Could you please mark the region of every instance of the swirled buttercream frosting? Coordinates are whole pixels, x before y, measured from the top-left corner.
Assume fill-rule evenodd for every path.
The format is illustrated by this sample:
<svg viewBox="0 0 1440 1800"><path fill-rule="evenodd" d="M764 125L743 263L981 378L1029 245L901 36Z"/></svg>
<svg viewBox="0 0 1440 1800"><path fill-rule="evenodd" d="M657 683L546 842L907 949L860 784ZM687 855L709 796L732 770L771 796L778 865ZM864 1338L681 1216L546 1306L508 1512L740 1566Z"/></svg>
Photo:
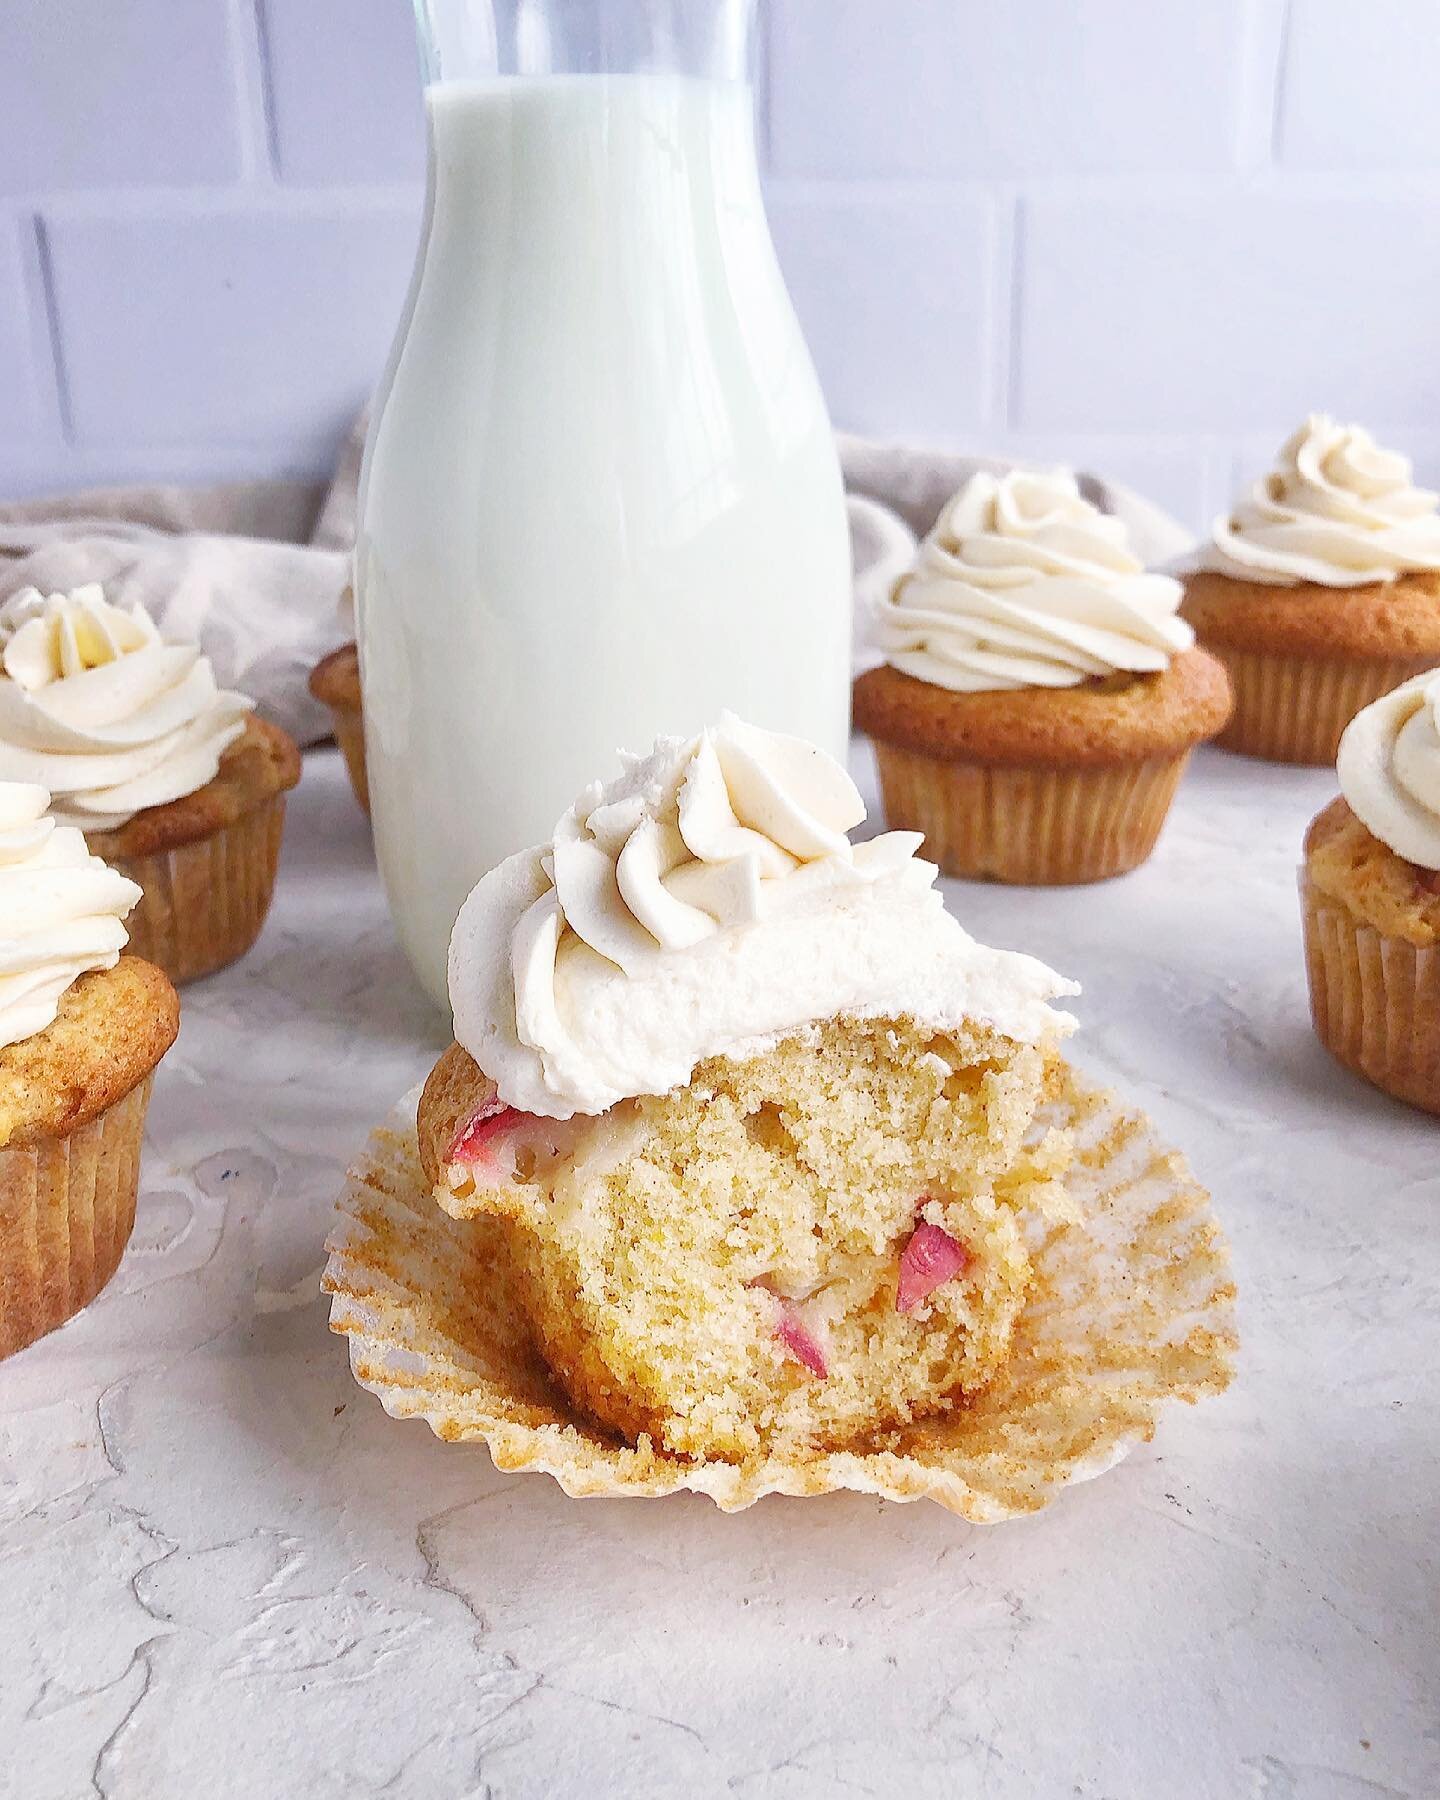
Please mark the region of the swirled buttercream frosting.
<svg viewBox="0 0 1440 1800"><path fill-rule="evenodd" d="M118 827L139 812L191 794L215 779L223 751L243 733L252 701L218 687L210 662L196 646L166 644L144 608L122 609L106 602L98 584L63 595L23 589L0 608L0 778L46 786L56 818L90 831Z"/></svg>
<svg viewBox="0 0 1440 1800"><path fill-rule="evenodd" d="M1175 579L1147 571L1129 547L1124 524L1086 501L1068 470L975 475L947 507L923 542L913 569L899 580L877 623L877 647L892 666L925 682L958 692L1071 687L1096 677L1161 671L1194 641L1192 630L1176 615L1183 591Z"/></svg>
<svg viewBox="0 0 1440 1800"><path fill-rule="evenodd" d="M1315 413L1285 442L1274 468L1238 503L1231 514L1216 521L1207 565L1223 573L1270 586L1309 583L1341 588L1391 581L1409 572L1440 571L1440 516L1435 493L1413 486L1410 460L1380 447L1368 431Z"/></svg>
<svg viewBox="0 0 1440 1800"><path fill-rule="evenodd" d="M1399 856L1428 870L1440 870L1440 669L1413 678L1363 709L1344 731L1338 752L1337 773L1345 800L1364 826Z"/></svg>
<svg viewBox="0 0 1440 1800"><path fill-rule="evenodd" d="M505 1105L558 1118L600 1113L624 1098L675 1090L707 1057L752 1055L808 1024L838 1016L909 1016L940 1031L974 1019L1026 1043L1062 1033L1074 1023L1047 1002L1077 990L1033 958L980 946L946 911L916 833L894 832L857 844L847 834L866 817L860 794L842 767L812 745L723 716L717 726L692 739L661 739L647 757L626 757L618 779L589 787L560 820L549 842L512 856L484 877L463 906L452 935L448 973L457 1040L494 1082Z"/></svg>
<svg viewBox="0 0 1440 1800"><path fill-rule="evenodd" d="M45 816L50 797L42 786L0 781L0 1049L36 1035L54 1021L63 995L82 974L115 966L128 935L122 921L142 896L140 888L88 851L82 833Z"/></svg>

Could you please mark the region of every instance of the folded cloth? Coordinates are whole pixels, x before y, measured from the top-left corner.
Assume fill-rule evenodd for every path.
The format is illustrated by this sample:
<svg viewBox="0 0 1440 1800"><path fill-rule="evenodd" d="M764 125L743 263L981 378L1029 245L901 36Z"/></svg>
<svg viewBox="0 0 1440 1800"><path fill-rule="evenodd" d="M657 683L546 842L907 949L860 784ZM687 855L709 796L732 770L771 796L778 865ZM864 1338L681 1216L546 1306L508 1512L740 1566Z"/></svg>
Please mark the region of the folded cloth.
<svg viewBox="0 0 1440 1800"><path fill-rule="evenodd" d="M0 506L0 602L27 585L49 592L99 581L116 604L143 603L167 637L199 643L211 660L221 686L239 689L303 744L329 735L330 715L310 697L306 681L315 662L350 635L340 601L349 584L364 417L350 432L330 483L258 481L191 488L168 486L117 488ZM1004 472L1014 462L840 436L839 447L847 490L855 568L856 638L862 661L869 619L950 496L976 471ZM1138 554L1148 563L1168 562L1194 542L1182 526L1128 490L1091 475L1081 475L1082 488L1096 504L1126 520Z"/></svg>

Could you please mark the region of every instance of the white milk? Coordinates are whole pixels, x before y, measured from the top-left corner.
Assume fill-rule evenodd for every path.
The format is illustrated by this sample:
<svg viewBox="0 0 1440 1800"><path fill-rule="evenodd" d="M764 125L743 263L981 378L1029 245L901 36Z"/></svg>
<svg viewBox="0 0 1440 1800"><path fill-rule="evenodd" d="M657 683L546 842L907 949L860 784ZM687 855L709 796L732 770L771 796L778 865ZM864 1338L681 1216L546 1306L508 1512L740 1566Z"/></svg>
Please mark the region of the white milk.
<svg viewBox="0 0 1440 1800"><path fill-rule="evenodd" d="M431 995L443 1003L448 931L469 888L496 860L544 837L587 781L615 772L617 748L646 749L658 733L691 734L728 707L758 724L803 735L843 755L848 713L849 552L840 481L824 404L772 251L756 171L748 92L738 86L670 76L579 76L452 84L428 90L432 177L421 257L367 451L357 558L358 611L373 814L381 870L402 942Z"/></svg>

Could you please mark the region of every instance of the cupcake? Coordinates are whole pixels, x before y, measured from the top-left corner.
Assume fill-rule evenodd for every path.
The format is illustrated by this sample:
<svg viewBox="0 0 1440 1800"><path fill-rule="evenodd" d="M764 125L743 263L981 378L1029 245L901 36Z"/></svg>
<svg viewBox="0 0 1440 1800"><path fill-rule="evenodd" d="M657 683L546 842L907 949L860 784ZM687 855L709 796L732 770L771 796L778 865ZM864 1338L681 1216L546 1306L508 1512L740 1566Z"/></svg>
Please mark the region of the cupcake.
<svg viewBox="0 0 1440 1800"><path fill-rule="evenodd" d="M1368 431L1313 414L1283 447L1276 467L1227 518L1217 521L1202 567L1187 576L1182 611L1202 643L1227 665L1236 697L1233 718L1218 740L1226 748L1279 762L1324 765L1334 761L1344 727L1363 707L1440 661L1440 521L1436 494L1413 487L1410 460L1378 447Z"/></svg>
<svg viewBox="0 0 1440 1800"><path fill-rule="evenodd" d="M314 698L331 709L335 738L341 750L356 798L368 816L370 810L357 646L352 642L330 653L314 668L309 679L309 688Z"/></svg>
<svg viewBox="0 0 1440 1800"><path fill-rule="evenodd" d="M1343 733L1336 766L1342 793L1314 819L1307 834L1301 885L1308 973L1315 1030L1336 1058L1395 1097L1440 1114L1440 791L1440 669L1413 678L1360 712Z"/></svg>
<svg viewBox="0 0 1440 1800"><path fill-rule="evenodd" d="M1085 883L1120 875L1142 862L1152 851L1191 751L1223 726L1231 704L1224 670L1194 646L1192 630L1177 615L1180 583L1145 569L1127 546L1125 527L1083 499L1073 474L1057 471L976 475L946 508L875 621L876 647L884 661L858 678L854 693L855 722L873 738L888 823L921 832L946 875L1039 885Z"/></svg>
<svg viewBox="0 0 1440 1800"><path fill-rule="evenodd" d="M357 643L351 640L327 655L311 672L308 685L312 696L331 711L335 738L342 752L353 789L362 808L368 816L370 809ZM342 628L353 633L355 620L353 587L346 586L338 608Z"/></svg>
<svg viewBox="0 0 1440 1800"><path fill-rule="evenodd" d="M129 923L133 947L179 983L210 973L242 955L253 944L268 913L277 867L286 793L300 777L299 751L283 730L256 717L246 697L218 688L209 660L195 646L165 644L143 607L113 607L94 585L47 597L27 588L0 609L0 777L48 787L55 818L82 831L91 850L140 886L144 894Z"/></svg>
<svg viewBox="0 0 1440 1800"><path fill-rule="evenodd" d="M45 816L49 796L43 787L0 781L0 1200L0 1356L10 1355L74 1315L99 1293L114 1273L133 1227L143 1126L153 1070L177 1036L178 1000L167 976L136 956L120 954L128 936L123 921L141 899L138 887L89 852L80 833Z"/></svg>
<svg viewBox="0 0 1440 1800"><path fill-rule="evenodd" d="M456 1041L430 1075L419 1106L419 1152L440 1204L453 1218L501 1220L520 1309L555 1380L582 1414L632 1444L728 1463L832 1449L962 1405L1003 1367L1032 1273L1024 1226L1028 1209L1058 1204L1064 1143L1033 1128L1061 1038L1074 1023L1048 1003L1075 988L1032 959L979 946L945 910L913 832L850 843L865 809L848 775L817 748L725 718L691 741L663 740L610 784L587 789L544 844L512 857L481 880L457 918L449 958Z"/></svg>

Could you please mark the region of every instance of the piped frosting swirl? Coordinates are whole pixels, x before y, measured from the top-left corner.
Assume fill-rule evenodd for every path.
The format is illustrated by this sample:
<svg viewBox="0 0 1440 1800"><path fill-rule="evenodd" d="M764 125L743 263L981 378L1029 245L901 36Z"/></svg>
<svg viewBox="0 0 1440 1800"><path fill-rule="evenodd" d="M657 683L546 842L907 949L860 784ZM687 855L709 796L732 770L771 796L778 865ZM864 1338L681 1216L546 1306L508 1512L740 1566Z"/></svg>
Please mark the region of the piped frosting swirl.
<svg viewBox="0 0 1440 1800"><path fill-rule="evenodd" d="M1337 756L1337 772L1345 801L1368 830L1402 858L1425 869L1440 870L1440 669L1412 678L1362 710L1344 731Z"/></svg>
<svg viewBox="0 0 1440 1800"><path fill-rule="evenodd" d="M879 613L877 645L891 666L933 685L959 692L1068 687L1119 672L1160 672L1194 641L1192 630L1177 615L1182 587L1169 576L1148 572L1128 546L1125 525L1084 499L1073 473L1058 470L975 475L949 504L921 546L915 567L897 583L890 604Z"/></svg>
<svg viewBox="0 0 1440 1800"><path fill-rule="evenodd" d="M124 610L106 602L98 584L44 597L32 587L13 595L0 612L0 778L43 786L51 792L55 817L86 830L114 829L140 811L193 793L215 778L223 751L242 734L252 703L242 695L219 689L210 662L195 645L167 645L143 607Z"/></svg>
<svg viewBox="0 0 1440 1800"><path fill-rule="evenodd" d="M717 726L690 740L661 739L647 757L628 757L617 781L590 786L558 823L549 842L511 857L483 878L462 908L451 940L449 974L456 1035L511 1107L556 1117L600 1113L624 1098L672 1091L709 1055L746 1055L811 1022L835 1016L910 1015L941 1030L975 1018L1021 1041L1059 1034L1073 1023L1046 1002L1074 988L1033 959L978 946L945 911L916 833L894 832L854 845L847 834L866 817L862 798L844 770L814 746L723 716Z"/></svg>
<svg viewBox="0 0 1440 1800"><path fill-rule="evenodd" d="M1410 459L1380 447L1368 431L1356 425L1341 425L1324 414L1312 414L1282 447L1276 465L1227 516L1216 521L1208 564L1220 572L1265 585L1315 584L1340 588L1391 581L1409 572L1440 571L1440 495L1414 486Z"/></svg>
<svg viewBox="0 0 1440 1800"><path fill-rule="evenodd" d="M55 1018L63 995L83 973L114 967L128 936L123 920L142 896L139 887L88 852L82 833L45 816L50 797L43 787L0 781L0 1049L42 1032Z"/></svg>

